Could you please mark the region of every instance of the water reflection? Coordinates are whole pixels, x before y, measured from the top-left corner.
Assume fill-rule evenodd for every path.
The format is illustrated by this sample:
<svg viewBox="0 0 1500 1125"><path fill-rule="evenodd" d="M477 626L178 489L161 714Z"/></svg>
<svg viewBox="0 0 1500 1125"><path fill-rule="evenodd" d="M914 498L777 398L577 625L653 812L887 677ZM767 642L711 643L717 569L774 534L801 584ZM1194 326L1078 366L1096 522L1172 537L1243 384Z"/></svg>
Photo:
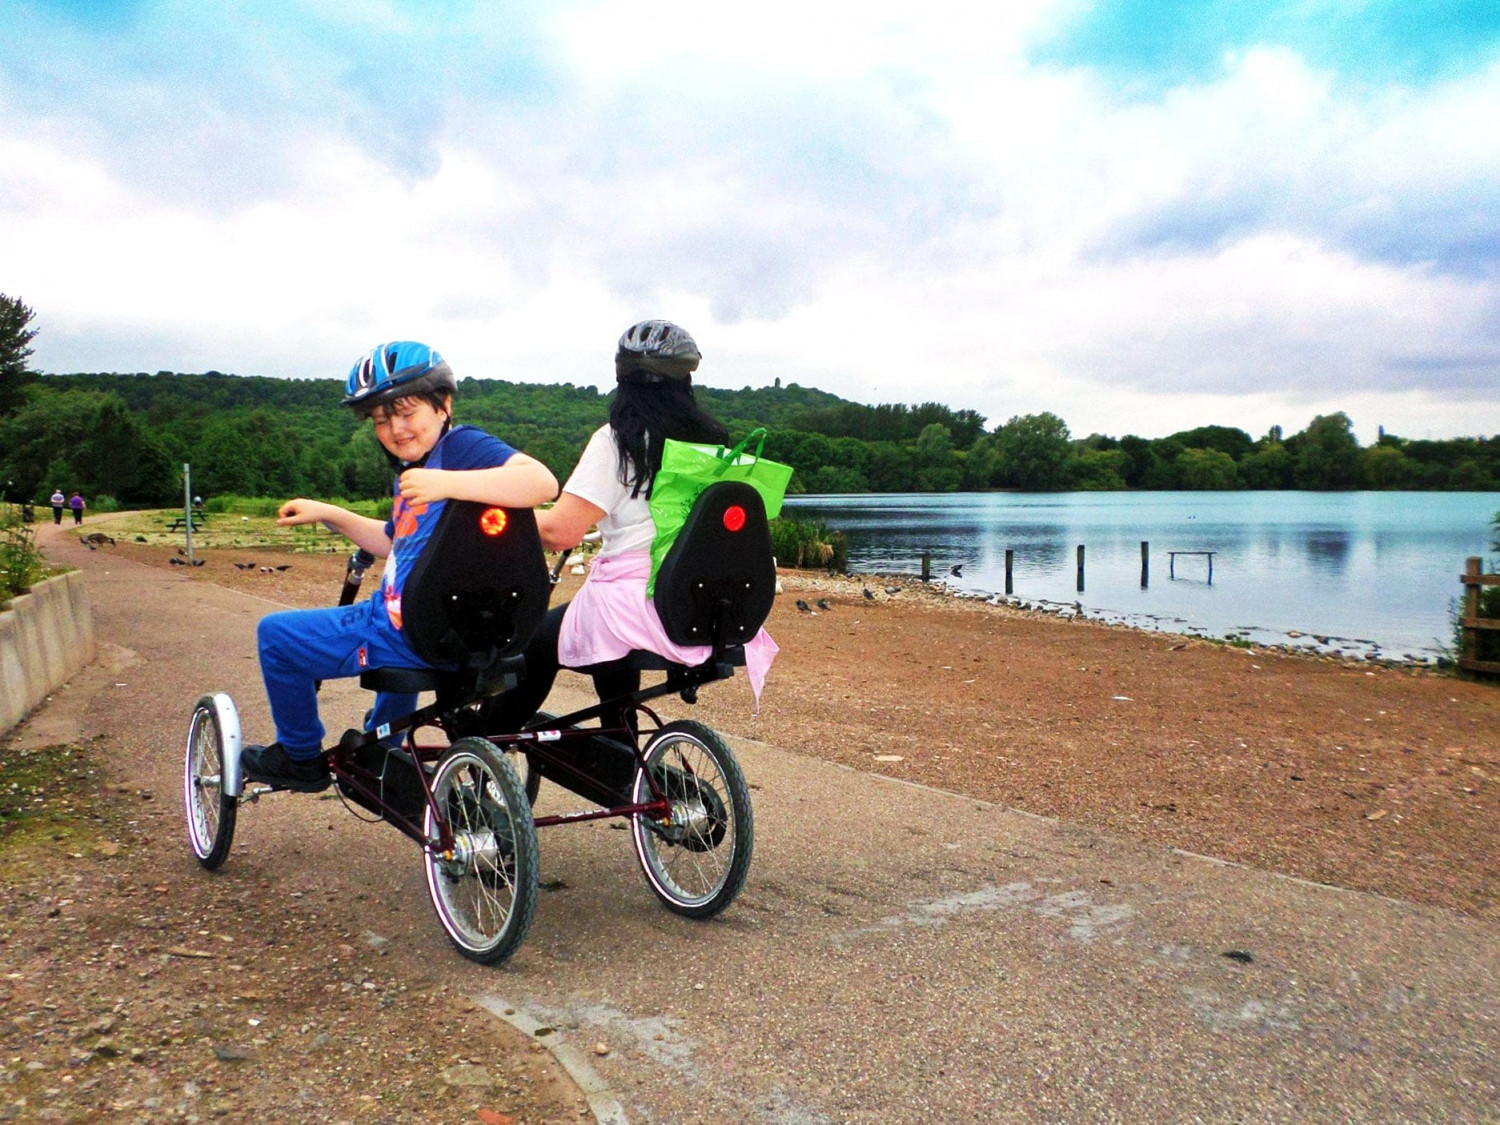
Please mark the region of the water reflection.
<svg viewBox="0 0 1500 1125"><path fill-rule="evenodd" d="M1314 567L1326 572L1337 574L1342 573L1347 563L1351 547L1351 538L1347 532L1320 529L1309 534L1305 541L1305 550Z"/></svg>
<svg viewBox="0 0 1500 1125"><path fill-rule="evenodd" d="M1004 590L1004 552L1015 551L1015 594L1024 599L1069 604L1079 599L1090 614L1179 629L1191 626L1216 635L1249 631L1258 642L1285 641L1288 632L1370 639L1385 653L1433 656L1449 632L1447 614L1465 556L1488 554L1489 524L1500 503L1498 493L1113 493L789 497L789 514L804 513L848 534L852 568L917 574L923 552L931 552L932 572L953 587L980 594ZM1214 584L1207 586L1204 559L1179 560L1176 583L1166 582L1169 550L1214 550ZM1087 547L1087 593L1076 593L1076 546ZM1154 582L1142 582L1140 542L1149 541ZM964 563L962 578L948 577L952 564Z"/></svg>

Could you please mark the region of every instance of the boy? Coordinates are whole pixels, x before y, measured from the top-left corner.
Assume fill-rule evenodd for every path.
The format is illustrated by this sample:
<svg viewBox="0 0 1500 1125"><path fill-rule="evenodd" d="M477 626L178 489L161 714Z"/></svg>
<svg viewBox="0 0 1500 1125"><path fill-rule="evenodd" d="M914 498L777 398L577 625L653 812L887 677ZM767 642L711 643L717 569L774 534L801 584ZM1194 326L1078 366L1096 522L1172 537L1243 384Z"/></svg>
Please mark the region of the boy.
<svg viewBox="0 0 1500 1125"><path fill-rule="evenodd" d="M261 620L258 631L260 663L276 731L276 741L266 746L245 746L241 760L247 779L313 793L329 785L330 777L322 751L323 728L317 712L316 683L320 680L357 675L364 667L425 667L402 631L401 599L407 573L433 532L446 500L468 500L512 508L530 508L555 498L558 484L546 466L474 427L452 425L453 371L437 352L418 342L400 341L380 345L355 364L347 379L345 404L374 423L375 434L397 473L391 521L384 523L327 503L297 498L282 505L277 517L281 527L320 522L376 556L390 556L377 594L353 606L274 613ZM415 711L415 695L379 694L369 724L371 728Z"/></svg>

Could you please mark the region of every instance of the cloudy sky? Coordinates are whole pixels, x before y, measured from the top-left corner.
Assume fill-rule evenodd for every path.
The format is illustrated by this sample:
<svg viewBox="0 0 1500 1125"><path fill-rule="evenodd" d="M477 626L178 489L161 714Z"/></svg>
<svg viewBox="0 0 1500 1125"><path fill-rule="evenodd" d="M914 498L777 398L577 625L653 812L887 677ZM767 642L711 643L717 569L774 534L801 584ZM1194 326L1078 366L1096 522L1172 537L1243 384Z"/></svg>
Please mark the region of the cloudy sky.
<svg viewBox="0 0 1500 1125"><path fill-rule="evenodd" d="M342 377L357 355L382 338L420 338L442 349L460 375L605 385L617 335L633 320L662 315L688 326L705 352L702 382L726 388L795 380L865 402L937 400L982 411L991 421L1051 409L1074 431L1157 436L1204 423L1299 430L1316 414L1346 409L1366 442L1379 427L1414 437L1500 433L1500 0L1019 0L925 4L827 0L725 6L675 0L480 2L437 0L251 0L214 3L0 0L0 94L0 289L37 310L36 366L47 372L169 370Z"/></svg>

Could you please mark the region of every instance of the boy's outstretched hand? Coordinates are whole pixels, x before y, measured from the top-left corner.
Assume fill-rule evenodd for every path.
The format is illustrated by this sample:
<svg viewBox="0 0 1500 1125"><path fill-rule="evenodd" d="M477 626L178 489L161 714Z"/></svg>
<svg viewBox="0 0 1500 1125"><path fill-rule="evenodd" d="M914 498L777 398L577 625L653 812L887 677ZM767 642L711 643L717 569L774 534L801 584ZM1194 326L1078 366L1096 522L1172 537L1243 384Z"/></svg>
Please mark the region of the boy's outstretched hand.
<svg viewBox="0 0 1500 1125"><path fill-rule="evenodd" d="M297 526L326 520L331 512L335 510L334 506L318 501L299 498L288 501L279 508L277 515L277 525L282 526Z"/></svg>

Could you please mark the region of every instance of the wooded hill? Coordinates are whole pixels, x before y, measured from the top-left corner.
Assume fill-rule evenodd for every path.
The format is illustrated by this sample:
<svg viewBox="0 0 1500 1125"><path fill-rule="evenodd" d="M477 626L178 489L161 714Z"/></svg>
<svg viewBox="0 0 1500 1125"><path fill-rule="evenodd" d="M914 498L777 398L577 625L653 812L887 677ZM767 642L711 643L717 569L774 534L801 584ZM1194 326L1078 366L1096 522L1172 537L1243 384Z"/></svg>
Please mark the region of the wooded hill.
<svg viewBox="0 0 1500 1125"><path fill-rule="evenodd" d="M1384 433L1376 444L1361 448L1342 412L1317 418L1301 432L1283 437L1279 426L1258 439L1234 427L1207 426L1156 439L1096 435L1074 440L1063 420L1049 413L1018 416L990 429L979 413L934 403L865 405L792 384L734 391L700 387L700 400L739 437L758 425L770 429L765 455L795 466L792 490L812 492L1104 489L1500 489L1500 437L1418 441ZM342 381L160 372L151 374L76 374L33 377L0 420L0 478L10 499L44 500L54 488L80 489L96 508L108 497L127 505L175 503L181 499L180 466L192 464L194 491L204 496L225 495L373 498L389 494L390 472L370 429L340 405ZM564 480L590 433L607 419L609 388L464 379L456 399L456 420L478 425L537 457Z"/></svg>

